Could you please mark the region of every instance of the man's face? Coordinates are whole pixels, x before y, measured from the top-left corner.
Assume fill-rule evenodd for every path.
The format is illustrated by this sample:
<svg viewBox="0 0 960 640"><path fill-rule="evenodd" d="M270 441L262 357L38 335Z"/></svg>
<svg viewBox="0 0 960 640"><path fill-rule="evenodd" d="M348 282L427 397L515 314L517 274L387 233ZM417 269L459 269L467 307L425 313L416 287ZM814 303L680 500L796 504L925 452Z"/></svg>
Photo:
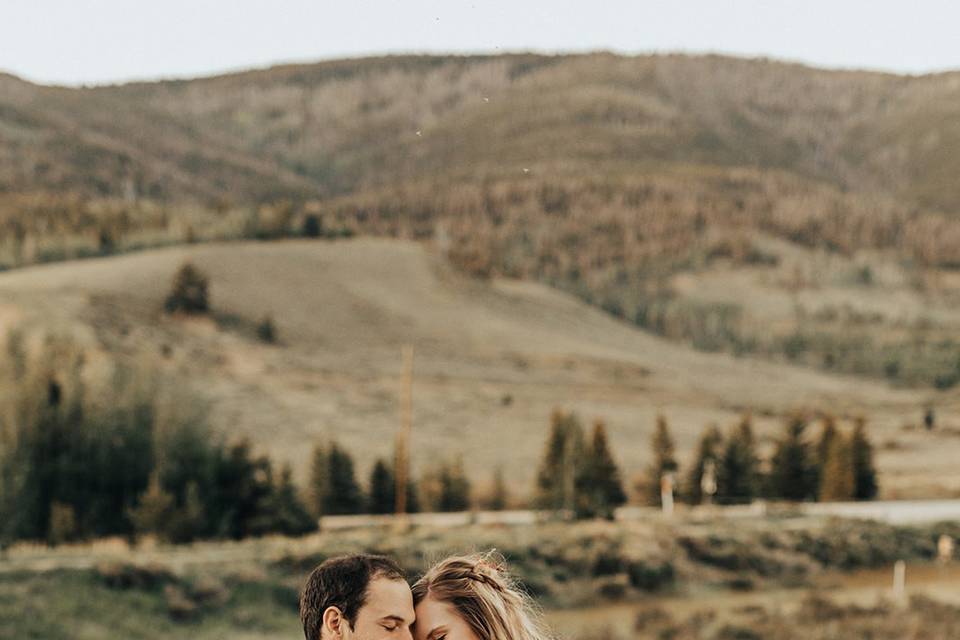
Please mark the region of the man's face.
<svg viewBox="0 0 960 640"><path fill-rule="evenodd" d="M366 603L358 611L352 632L347 624L343 640L412 640L410 629L415 617L411 590L405 581L382 578L374 578L368 585Z"/></svg>

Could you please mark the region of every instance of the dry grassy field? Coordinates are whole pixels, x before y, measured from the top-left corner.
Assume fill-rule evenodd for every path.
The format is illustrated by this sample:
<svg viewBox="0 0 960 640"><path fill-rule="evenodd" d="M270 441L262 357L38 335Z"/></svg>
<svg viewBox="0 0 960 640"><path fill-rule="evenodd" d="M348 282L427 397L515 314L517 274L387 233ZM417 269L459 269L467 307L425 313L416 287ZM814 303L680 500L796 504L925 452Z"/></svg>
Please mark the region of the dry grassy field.
<svg viewBox="0 0 960 640"><path fill-rule="evenodd" d="M955 496L960 484L953 471L960 438L949 422L955 394L894 388L882 382L722 354L709 354L650 335L572 297L536 283L505 279L479 281L460 274L426 245L382 238L333 241L246 242L187 246L28 268L0 274L0 322L6 328L69 330L85 343L91 358L108 355L163 368L207 401L214 425L229 437L246 436L279 460L292 462L302 479L311 446L317 441L334 437L358 455L362 475L377 456L390 457L397 424L401 344L416 346L414 390L414 465L421 466L440 457L463 455L469 474L481 490L497 466L503 466L516 496L527 495L554 407L576 410L584 420L604 419L628 480L643 470L656 414L665 413L676 435L681 462L686 461L703 426L714 421L725 427L745 411L753 411L762 445L779 432L783 414L798 408L830 411L840 416L866 415L878 453L883 497ZM165 315L161 308L175 270L188 259L210 274L212 316L187 318ZM256 340L254 326L263 315L272 314L280 337L275 346ZM920 429L923 407L936 397L942 428L930 435ZM728 288L693 281L719 295L737 295L734 277L724 279Z"/></svg>
<svg viewBox="0 0 960 640"><path fill-rule="evenodd" d="M246 640L299 636L295 599L306 574L319 562L332 555L365 550L391 554L415 578L433 561L453 551L499 549L515 574L543 606L548 623L564 638L575 640L672 637L693 640L748 638L897 639L908 637L947 639L960 620L960 572L955 564L934 564L935 542L940 533L960 534L955 524L913 528L809 518L743 519L732 522L721 518L696 522L652 520L644 523L552 523L520 527L474 526L452 529L415 528L402 534L385 528L321 533L302 538L273 537L172 547L144 545L133 550L120 540L57 548L18 546L9 550L0 566L0 638L59 640L130 638L242 638ZM890 579L892 562L907 560L907 587L903 601L893 598Z"/></svg>

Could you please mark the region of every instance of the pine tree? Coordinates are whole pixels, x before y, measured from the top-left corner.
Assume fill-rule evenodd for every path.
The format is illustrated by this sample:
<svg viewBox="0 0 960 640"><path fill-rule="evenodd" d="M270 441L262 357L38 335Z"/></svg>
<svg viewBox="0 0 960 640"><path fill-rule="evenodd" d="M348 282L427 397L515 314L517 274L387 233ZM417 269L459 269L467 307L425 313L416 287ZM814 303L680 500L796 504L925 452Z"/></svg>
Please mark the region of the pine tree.
<svg viewBox="0 0 960 640"><path fill-rule="evenodd" d="M848 501L854 497L855 485L854 468L853 468L850 443L843 434L835 432L831 438L829 450L826 461L822 466L822 471L819 497L820 501Z"/></svg>
<svg viewBox="0 0 960 640"><path fill-rule="evenodd" d="M175 276L170 293L165 302L165 310L169 312L180 311L191 314L200 314L205 313L209 310L208 277L200 270L188 262L182 265Z"/></svg>
<svg viewBox="0 0 960 640"><path fill-rule="evenodd" d="M866 433L866 424L864 418L857 418L850 444L851 456L854 478L854 499L859 500L871 500L876 497L878 490L876 473L873 461L873 450Z"/></svg>
<svg viewBox="0 0 960 640"><path fill-rule="evenodd" d="M271 482L272 490L262 503L259 515L251 525L251 532L254 536L269 533L277 533L289 536L302 535L317 530L317 521L309 512L307 508L301 500L296 487L292 480L292 471L288 464L284 466L276 483Z"/></svg>
<svg viewBox="0 0 960 640"><path fill-rule="evenodd" d="M391 467L382 459L378 459L371 472L370 481L370 492L368 504L369 512L375 514L389 514L394 513L396 506L395 478Z"/></svg>
<svg viewBox="0 0 960 640"><path fill-rule="evenodd" d="M438 510L444 512L455 512L469 510L471 502L471 487L463 468L462 460L458 458L452 463L443 466L440 477L441 487Z"/></svg>
<svg viewBox="0 0 960 640"><path fill-rule="evenodd" d="M353 458L335 443L331 443L327 459L328 471L328 482L326 495L323 504L323 513L329 515L359 514L363 508L363 497L362 492L355 479Z"/></svg>
<svg viewBox="0 0 960 640"><path fill-rule="evenodd" d="M682 488L682 492L689 504L699 504L704 500L702 485L705 469L711 464L716 471L723 441L722 435L716 425L710 425L702 433L698 444L693 463L689 469Z"/></svg>
<svg viewBox="0 0 960 640"><path fill-rule="evenodd" d="M656 427L651 440L651 445L653 456L653 460L648 469L645 483L648 502L653 505L661 505L661 478L668 473L675 473L678 467L675 457L673 441L666 418L662 415L658 415L656 421Z"/></svg>
<svg viewBox="0 0 960 640"><path fill-rule="evenodd" d="M834 419L831 415L825 415L822 420L822 427L820 437L816 447L816 458L814 462L818 470L818 482L819 492L822 492L826 467L834 439L838 434Z"/></svg>
<svg viewBox="0 0 960 640"><path fill-rule="evenodd" d="M174 497L162 488L158 473L153 473L150 478L148 488L140 498L136 507L130 510L129 517L134 526L135 531L139 534L154 534L161 538L167 538L167 526L174 512Z"/></svg>
<svg viewBox="0 0 960 640"><path fill-rule="evenodd" d="M494 472L491 491L487 505L487 508L492 511L501 511L506 509L509 503L509 492L505 482L503 471L502 467L497 467Z"/></svg>
<svg viewBox="0 0 960 640"><path fill-rule="evenodd" d="M583 432L579 421L575 414L555 410L551 416L551 427L543 457L537 475L536 503L540 508L552 510L574 509L576 501L576 479L581 471L583 444Z"/></svg>
<svg viewBox="0 0 960 640"><path fill-rule="evenodd" d="M620 472L610 451L605 425L601 420L597 420L594 425L590 448L588 449L577 484L578 493L577 510L578 517L595 517L612 518L614 509L626 502L626 495L623 488Z"/></svg>
<svg viewBox="0 0 960 640"><path fill-rule="evenodd" d="M310 478L307 492L308 500L308 505L315 518L323 515L329 489L329 457L327 451L321 444L316 444L311 455Z"/></svg>
<svg viewBox="0 0 960 640"><path fill-rule="evenodd" d="M807 424L804 416L796 415L787 420L784 434L778 444L771 463L770 490L772 497L795 501L803 501L816 496L817 469L811 458L810 448L804 437Z"/></svg>
<svg viewBox="0 0 960 640"><path fill-rule="evenodd" d="M728 439L719 462L717 472L717 501L728 504L749 502L759 494L759 463L755 448L755 441L751 420L748 415L743 417Z"/></svg>

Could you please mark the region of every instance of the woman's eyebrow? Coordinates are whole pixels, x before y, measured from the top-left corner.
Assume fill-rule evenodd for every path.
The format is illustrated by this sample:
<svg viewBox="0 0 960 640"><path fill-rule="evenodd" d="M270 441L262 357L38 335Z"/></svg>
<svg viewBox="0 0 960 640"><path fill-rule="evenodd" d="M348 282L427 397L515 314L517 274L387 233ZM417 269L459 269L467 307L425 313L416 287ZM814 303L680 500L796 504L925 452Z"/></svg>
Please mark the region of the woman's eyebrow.
<svg viewBox="0 0 960 640"><path fill-rule="evenodd" d="M430 640L435 637L438 633L445 630L445 628L441 625L432 629L427 635L427 639Z"/></svg>

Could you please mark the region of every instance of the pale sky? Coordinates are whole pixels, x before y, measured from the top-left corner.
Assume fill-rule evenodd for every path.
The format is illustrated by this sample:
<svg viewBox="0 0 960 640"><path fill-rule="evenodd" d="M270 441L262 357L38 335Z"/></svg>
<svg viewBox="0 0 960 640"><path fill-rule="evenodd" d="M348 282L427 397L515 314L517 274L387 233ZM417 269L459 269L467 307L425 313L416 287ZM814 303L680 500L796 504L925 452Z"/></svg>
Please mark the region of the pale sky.
<svg viewBox="0 0 960 640"><path fill-rule="evenodd" d="M0 69L36 82L77 85L172 77L190 77L287 62L406 52L473 52L610 50L629 54L655 52L713 52L747 56L766 56L833 68L865 68L916 74L960 68L960 3L952 0L598 0L583 2L561 0L205 0L0 0Z"/></svg>

